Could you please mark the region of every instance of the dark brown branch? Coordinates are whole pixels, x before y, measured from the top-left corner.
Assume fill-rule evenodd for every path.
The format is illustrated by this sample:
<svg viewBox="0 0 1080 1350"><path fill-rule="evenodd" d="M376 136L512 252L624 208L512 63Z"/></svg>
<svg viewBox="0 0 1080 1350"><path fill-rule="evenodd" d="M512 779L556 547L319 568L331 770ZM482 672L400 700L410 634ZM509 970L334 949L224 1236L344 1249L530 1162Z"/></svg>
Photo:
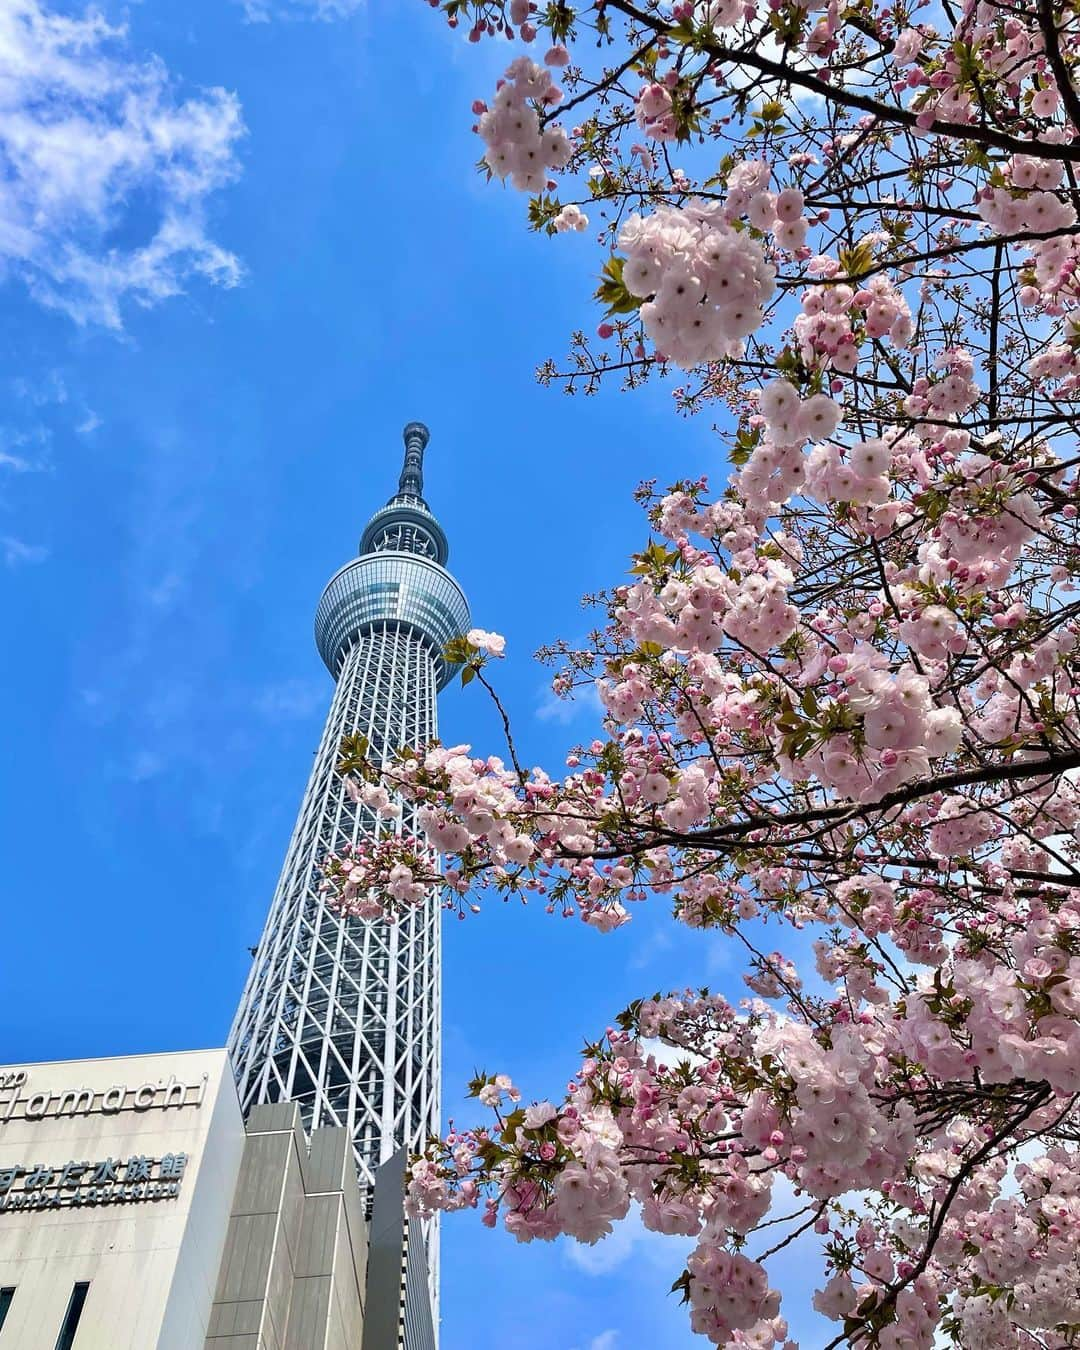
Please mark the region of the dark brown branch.
<svg viewBox="0 0 1080 1350"><path fill-rule="evenodd" d="M1071 75L1061 49L1056 17L1065 8L1055 4L1054 0L1038 0L1038 19L1050 64L1069 119L1080 134L1080 99L1072 82Z"/></svg>
<svg viewBox="0 0 1080 1350"><path fill-rule="evenodd" d="M699 39L701 49L714 60L760 71L778 80L818 95L829 103L871 114L883 121L908 128L920 134L927 133L985 145L1009 152L1067 161L1080 160L1080 150L1072 145L1020 138L984 125L971 125L935 120L929 128L921 127L916 114L902 107L888 105L868 96L835 86L817 76L764 56L758 48L734 49L703 36ZM666 33L669 26L657 17L645 13L628 0L607 0L607 5L655 33Z"/></svg>

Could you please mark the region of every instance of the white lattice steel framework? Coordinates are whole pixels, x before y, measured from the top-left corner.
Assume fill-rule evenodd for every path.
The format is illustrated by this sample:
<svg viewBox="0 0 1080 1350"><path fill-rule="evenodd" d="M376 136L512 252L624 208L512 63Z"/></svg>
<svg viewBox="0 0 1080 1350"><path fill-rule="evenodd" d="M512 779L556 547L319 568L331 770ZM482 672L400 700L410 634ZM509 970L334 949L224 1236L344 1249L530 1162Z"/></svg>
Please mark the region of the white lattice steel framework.
<svg viewBox="0 0 1080 1350"><path fill-rule="evenodd" d="M325 589L316 617L316 642L337 686L264 931L229 1040L243 1107L285 1099L299 1102L306 1126L343 1125L351 1131L362 1185L373 1186L374 1169L401 1147L417 1148L440 1124L441 986L440 911L436 897L395 924L335 917L319 889L319 865L325 854L385 827L350 797L335 769L343 736L359 732L369 739L371 755L385 758L404 745L423 745L437 735L436 694L453 673L440 656L448 640L469 628L468 606L461 589L446 570L447 539L422 497L422 457L429 433L415 422L405 428L406 454L397 495L368 522L357 558L338 571ZM437 1296L437 1233L427 1233L433 1298Z"/></svg>

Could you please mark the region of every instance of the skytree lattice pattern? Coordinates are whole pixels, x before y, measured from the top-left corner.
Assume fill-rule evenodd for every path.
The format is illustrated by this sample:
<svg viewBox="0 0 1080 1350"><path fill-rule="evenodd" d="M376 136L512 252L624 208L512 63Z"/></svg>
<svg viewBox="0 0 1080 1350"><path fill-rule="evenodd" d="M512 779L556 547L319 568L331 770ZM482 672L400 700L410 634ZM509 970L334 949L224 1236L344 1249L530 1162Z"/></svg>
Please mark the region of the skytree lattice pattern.
<svg viewBox="0 0 1080 1350"><path fill-rule="evenodd" d="M439 1126L441 1051L441 913L436 894L395 923L336 917L320 890L320 866L327 854L389 828L410 829L412 808L407 806L400 825L391 826L354 801L336 770L342 738L355 733L368 738L370 759L386 762L400 747L425 745L437 735L437 695L454 673L442 656L448 641L469 629L469 605L447 568L447 538L423 497L423 454L429 434L419 422L405 427L405 456L397 494L368 521L357 557L337 571L325 588L316 615L316 643L337 685L290 845L229 1041L242 1107L284 1099L299 1102L306 1128L342 1124L351 1132L361 1183L371 1197L375 1170L400 1148L418 1149ZM424 1225L433 1322L437 1328L437 1227Z"/></svg>
<svg viewBox="0 0 1080 1350"><path fill-rule="evenodd" d="M424 745L437 735L435 657L426 640L407 625L381 624L356 642L346 656L303 803L234 1033L234 1059L243 1107L273 1099L298 1101L307 1127L335 1123L351 1130L361 1177L372 1186L375 1168L399 1146L416 1147L439 1124L441 966L439 909L435 900L392 924L352 919L340 921L327 907L319 888L321 858L381 829L371 812L352 800L335 769L343 736L360 733L369 739L372 755L382 758L403 745Z"/></svg>

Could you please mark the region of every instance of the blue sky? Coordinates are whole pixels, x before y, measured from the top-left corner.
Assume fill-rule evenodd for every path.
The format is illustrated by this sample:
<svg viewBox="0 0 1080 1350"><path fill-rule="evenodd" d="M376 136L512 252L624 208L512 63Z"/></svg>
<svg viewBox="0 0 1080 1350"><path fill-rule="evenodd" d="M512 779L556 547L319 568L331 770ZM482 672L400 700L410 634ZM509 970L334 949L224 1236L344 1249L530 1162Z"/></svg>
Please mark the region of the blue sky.
<svg viewBox="0 0 1080 1350"><path fill-rule="evenodd" d="M646 533L630 494L640 478L722 470L709 421L676 419L666 389L574 400L535 384L533 368L598 318L589 298L599 257L588 236L533 237L524 228L524 200L477 177L469 103L489 91L508 48L466 48L420 0L338 0L320 20L314 0L248 6L226 0L103 2L105 19L127 29L84 55L103 88L136 90L152 122L191 132L194 185L138 150L121 167L72 164L51 145L29 160L0 159L22 219L0 215L0 583L8 640L0 671L6 725L0 846L5 861L4 1058L12 1062L222 1044L244 982L332 690L310 636L322 585L355 550L362 524L396 484L402 424L420 418L432 427L426 483L478 624L507 634L509 658L498 672L525 757L557 768L562 750L590 732L591 709L553 715L544 672L529 657L544 640L587 631L578 596L617 579ZM448 1116L476 1118L461 1089L476 1066L512 1072L529 1098L559 1093L580 1049L633 997L659 988L733 983L723 939L680 930L657 905L609 937L531 910L489 904L482 917L446 926L444 1099ZM594 1249L523 1247L463 1215L444 1224L444 1350L613 1350L698 1344L667 1288L681 1269L683 1247L630 1226ZM497 750L497 724L473 689L447 692L441 711L443 737ZM20 117L39 113L43 94L0 84L0 101L21 98ZM42 14L42 0L16 0L15 9ZM80 18L81 6L56 4L50 13Z"/></svg>

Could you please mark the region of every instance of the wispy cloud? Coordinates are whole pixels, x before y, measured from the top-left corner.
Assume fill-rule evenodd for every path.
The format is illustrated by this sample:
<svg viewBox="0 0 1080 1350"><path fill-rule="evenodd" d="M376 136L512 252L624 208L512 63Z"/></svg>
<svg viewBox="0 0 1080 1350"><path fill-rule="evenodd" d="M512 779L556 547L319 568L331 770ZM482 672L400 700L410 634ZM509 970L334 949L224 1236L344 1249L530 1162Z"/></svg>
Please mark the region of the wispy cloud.
<svg viewBox="0 0 1080 1350"><path fill-rule="evenodd" d="M127 771L127 777L134 783L146 782L160 774L166 766L164 758L155 751L148 749L140 749L133 755Z"/></svg>
<svg viewBox="0 0 1080 1350"><path fill-rule="evenodd" d="M81 19L54 12L41 0L6 0L0 7L0 262L44 305L67 313L78 322L120 329L125 301L147 306L180 292L193 276L231 287L242 275L238 258L208 237L205 213L207 197L239 172L234 148L244 129L236 96L218 87L181 99L166 67L157 57L137 58L127 49L125 28L112 26L92 8Z"/></svg>
<svg viewBox="0 0 1080 1350"><path fill-rule="evenodd" d="M16 473L28 472L34 470L38 466L23 456L15 454L8 450L0 449L0 468L9 470Z"/></svg>
<svg viewBox="0 0 1080 1350"><path fill-rule="evenodd" d="M51 432L43 422L35 425L23 428L0 426L0 468L13 473L25 473L45 470L48 466L48 455L51 439Z"/></svg>
<svg viewBox="0 0 1080 1350"><path fill-rule="evenodd" d="M619 1333L617 1329L608 1329L591 1338L582 1350L618 1350L619 1344Z"/></svg>
<svg viewBox="0 0 1080 1350"><path fill-rule="evenodd" d="M582 1245L571 1239L566 1240L567 1258L574 1267L588 1275L597 1276L610 1274L628 1261L633 1254L639 1235L632 1219L628 1218L616 1224L611 1234L592 1245Z"/></svg>
<svg viewBox="0 0 1080 1350"><path fill-rule="evenodd" d="M536 718L541 721L552 722L564 726L569 724L584 713L602 716L603 708L595 684L589 684L575 691L572 698L560 698L546 685L541 691L535 713Z"/></svg>
<svg viewBox="0 0 1080 1350"><path fill-rule="evenodd" d="M635 971L643 970L652 965L656 957L670 950L674 945L673 937L667 928L659 928L644 935L627 961L627 969Z"/></svg>
<svg viewBox="0 0 1080 1350"><path fill-rule="evenodd" d="M294 679L267 686L255 698L255 707L264 716L271 720L300 719L308 717L327 706L329 698L329 687L324 680L304 680Z"/></svg>
<svg viewBox="0 0 1080 1350"><path fill-rule="evenodd" d="M704 1062L702 1056L681 1047L672 1045L658 1039L650 1038L643 1038L641 1044L646 1055L651 1055L658 1063L673 1067L683 1062L698 1063Z"/></svg>
<svg viewBox="0 0 1080 1350"><path fill-rule="evenodd" d="M52 468L53 423L64 420L57 412L68 404L69 396L67 384L60 371L52 369L30 378L24 375L16 376L6 383L13 397L4 399L5 410L13 420L0 426L0 468L13 473L22 473L48 470ZM4 211L2 157L0 151L0 222ZM4 136L0 126L0 144Z"/></svg>
<svg viewBox="0 0 1080 1350"><path fill-rule="evenodd" d="M60 371L53 369L34 379L23 376L16 376L11 382L13 392L19 399L36 407L44 407L50 405L63 404L68 401L68 391L66 382Z"/></svg>
<svg viewBox="0 0 1080 1350"><path fill-rule="evenodd" d="M694 1238L661 1234L645 1228L638 1207L634 1207L625 1219L617 1223L609 1236L591 1246L578 1244L568 1238L563 1240L565 1254L570 1263L587 1276L605 1278L629 1265L638 1281L664 1288L683 1270L695 1242ZM581 1350L622 1350L628 1332L621 1335L614 1329L604 1331L583 1346ZM630 1333L630 1342L635 1346L643 1344L641 1338ZM625 1281L627 1275L622 1273L615 1279Z"/></svg>
<svg viewBox="0 0 1080 1350"><path fill-rule="evenodd" d="M48 557L48 549L42 546L28 544L17 538L10 536L0 536L0 553L6 566L12 568L27 564L40 563Z"/></svg>
<svg viewBox="0 0 1080 1350"><path fill-rule="evenodd" d="M146 599L154 609L171 609L186 587L186 578L182 573L174 569L169 569L157 582L147 588L146 593Z"/></svg>
<svg viewBox="0 0 1080 1350"><path fill-rule="evenodd" d="M606 1276L624 1265L631 1259L679 1269L693 1243L690 1239L666 1236L645 1228L636 1205L626 1218L614 1224L612 1232L606 1237L591 1245L581 1244L570 1238L564 1239L564 1251L570 1263L585 1274L595 1276Z"/></svg>
<svg viewBox="0 0 1080 1350"><path fill-rule="evenodd" d="M366 0L240 0L248 20L254 22L267 22L274 18L313 18L329 21L345 18L357 12Z"/></svg>

